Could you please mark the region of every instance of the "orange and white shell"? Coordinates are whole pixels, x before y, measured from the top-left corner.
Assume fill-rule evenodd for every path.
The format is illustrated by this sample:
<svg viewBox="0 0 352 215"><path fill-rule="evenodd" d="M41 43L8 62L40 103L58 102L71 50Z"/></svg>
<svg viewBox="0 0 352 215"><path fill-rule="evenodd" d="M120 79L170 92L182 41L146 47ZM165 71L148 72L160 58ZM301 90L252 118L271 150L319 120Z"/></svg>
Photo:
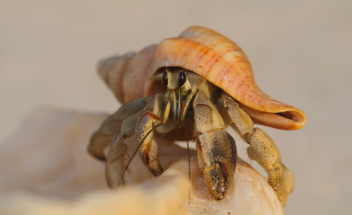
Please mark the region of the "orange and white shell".
<svg viewBox="0 0 352 215"><path fill-rule="evenodd" d="M149 79L161 68L166 67L181 67L194 72L198 74L214 84L226 92L241 104L241 106L251 117L255 123L286 130L296 130L302 128L306 123L306 116L302 111L294 107L275 100L261 91L255 82L251 65L247 57L239 46L224 36L212 30L203 27L193 26L185 30L177 37L163 40L159 45L153 45L145 48L138 53L129 53L122 56L113 57L102 61L99 65L98 72L112 90L119 101L124 103L132 100L138 98L151 96L161 90L161 85L156 84Z"/></svg>

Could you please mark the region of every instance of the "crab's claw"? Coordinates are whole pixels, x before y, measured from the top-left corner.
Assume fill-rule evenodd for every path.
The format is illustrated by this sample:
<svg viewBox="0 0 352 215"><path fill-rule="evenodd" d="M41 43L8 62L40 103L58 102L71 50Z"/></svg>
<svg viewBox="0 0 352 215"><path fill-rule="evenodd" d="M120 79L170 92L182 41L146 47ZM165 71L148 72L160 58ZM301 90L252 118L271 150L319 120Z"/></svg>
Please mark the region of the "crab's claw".
<svg viewBox="0 0 352 215"><path fill-rule="evenodd" d="M225 131L221 130L214 130L216 131L201 134L197 141L197 147L199 158L199 165L203 172L206 183L210 193L215 199L219 200L223 199L231 184L235 170L236 166L236 161L237 155L235 141L231 135Z"/></svg>
<svg viewBox="0 0 352 215"><path fill-rule="evenodd" d="M196 96L193 103L195 124L195 128L200 134L197 139L197 145L199 165L203 172L205 181L210 193L214 199L220 200L223 199L231 184L234 174L236 166L237 154L235 141L229 133L223 130L225 128L225 124L217 109L213 103L208 99L204 93L200 91Z"/></svg>

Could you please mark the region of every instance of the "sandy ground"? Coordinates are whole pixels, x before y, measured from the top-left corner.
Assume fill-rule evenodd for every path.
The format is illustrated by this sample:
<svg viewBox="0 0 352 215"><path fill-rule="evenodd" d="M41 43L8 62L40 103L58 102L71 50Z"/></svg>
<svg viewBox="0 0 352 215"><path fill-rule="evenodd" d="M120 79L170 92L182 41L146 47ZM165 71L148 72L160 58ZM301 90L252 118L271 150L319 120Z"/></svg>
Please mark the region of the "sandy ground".
<svg viewBox="0 0 352 215"><path fill-rule="evenodd" d="M95 69L98 60L109 55L131 51L136 51L150 44L157 43L165 38L175 36L190 25L201 25L214 29L237 42L245 51L252 63L257 83L262 90L276 99L300 108L307 114L308 123L302 130L290 132L264 128L276 142L281 151L284 163L294 172L296 179L296 187L285 208L285 214L348 214L352 197L352 187L350 127L352 102L351 96L352 42L352 1L294 1L278 3L257 0L245 1L203 1L181 0L174 4L163 0L150 2L146 1L54 1L34 0L32 1L0 1L0 140L16 128L25 116L41 106L55 106L73 109L101 112L111 112L117 109L119 105L102 81L98 78Z"/></svg>

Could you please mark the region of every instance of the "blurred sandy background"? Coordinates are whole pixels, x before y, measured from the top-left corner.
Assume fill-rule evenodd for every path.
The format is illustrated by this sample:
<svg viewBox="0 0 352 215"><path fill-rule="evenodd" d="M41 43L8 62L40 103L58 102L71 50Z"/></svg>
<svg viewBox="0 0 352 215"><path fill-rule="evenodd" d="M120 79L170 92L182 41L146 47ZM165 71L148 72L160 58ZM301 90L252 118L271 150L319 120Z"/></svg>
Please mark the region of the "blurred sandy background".
<svg viewBox="0 0 352 215"><path fill-rule="evenodd" d="M285 214L345 214L350 212L352 196L351 115L352 101L351 97L352 43L352 1L292 1L281 2L253 0L248 1L212 0L181 0L176 3L169 1L89 1L78 0L46 1L42 0L24 1L0 1L0 141L17 127L26 115L43 106L51 106L98 112L111 112L116 110L119 105L102 81L98 77L95 70L98 59L112 55L132 51L137 51L148 45L159 42L164 38L176 36L190 25L200 25L214 29L238 43L244 50L251 61L259 87L273 98L298 107L307 114L308 123L301 131L288 132L266 128L267 133L273 138L281 151L284 163L294 172L296 179L296 187L285 208Z"/></svg>

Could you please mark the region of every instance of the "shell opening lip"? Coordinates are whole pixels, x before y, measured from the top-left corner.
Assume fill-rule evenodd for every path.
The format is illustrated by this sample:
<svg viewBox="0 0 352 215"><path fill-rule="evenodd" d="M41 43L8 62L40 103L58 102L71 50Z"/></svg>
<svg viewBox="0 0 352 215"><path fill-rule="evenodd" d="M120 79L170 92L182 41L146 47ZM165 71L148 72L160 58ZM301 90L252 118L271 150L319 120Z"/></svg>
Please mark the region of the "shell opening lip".
<svg viewBox="0 0 352 215"><path fill-rule="evenodd" d="M258 111L251 108L242 104L239 105L250 115L250 116L254 122L254 123L263 125L279 129L286 130L296 130L300 129L304 127L306 123L306 117L304 113L298 109L292 107L282 111L283 112L278 112L274 113Z"/></svg>
<svg viewBox="0 0 352 215"><path fill-rule="evenodd" d="M296 116L295 115L295 114L289 111L285 112L281 112L275 113L275 114L285 118L291 120L298 122L299 120L300 119Z"/></svg>

